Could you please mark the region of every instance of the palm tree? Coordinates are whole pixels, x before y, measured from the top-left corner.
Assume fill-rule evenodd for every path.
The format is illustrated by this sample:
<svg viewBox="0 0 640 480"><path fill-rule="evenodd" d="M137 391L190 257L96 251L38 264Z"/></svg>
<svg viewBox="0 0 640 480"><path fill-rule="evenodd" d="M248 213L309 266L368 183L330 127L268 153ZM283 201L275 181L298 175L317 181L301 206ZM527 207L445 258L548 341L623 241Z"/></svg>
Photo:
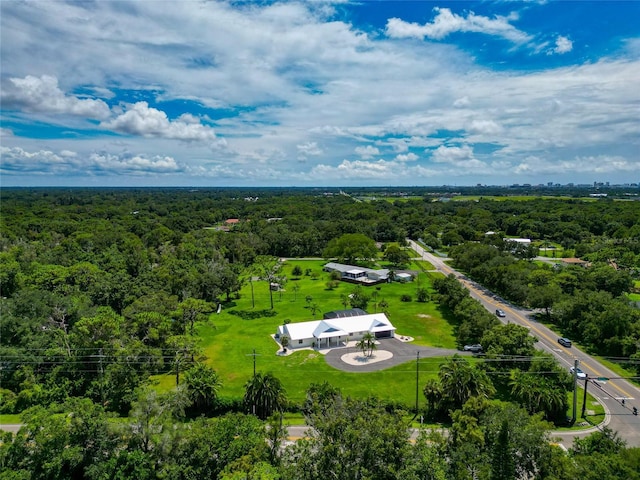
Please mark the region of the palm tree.
<svg viewBox="0 0 640 480"><path fill-rule="evenodd" d="M361 340L356 343L356 347L362 351L363 355L368 357L372 356L373 350L377 349L375 342L375 338L371 332L366 332L363 336Z"/></svg>
<svg viewBox="0 0 640 480"><path fill-rule="evenodd" d="M363 339L366 343L366 345L368 352L368 356L372 356L373 352L373 351L377 349L377 347L375 343L375 336L370 332L368 332L364 334Z"/></svg>
<svg viewBox="0 0 640 480"><path fill-rule="evenodd" d="M199 363L195 363L197 364L185 372L185 376L186 392L194 407L199 411L203 411L211 407L216 403L219 391L222 384L215 370L205 364Z"/></svg>
<svg viewBox="0 0 640 480"><path fill-rule="evenodd" d="M286 393L279 379L270 373L262 374L257 372L245 385L245 389L244 402L249 411L254 414L260 419L265 420L275 412L282 412L287 404Z"/></svg>
<svg viewBox="0 0 640 480"><path fill-rule="evenodd" d="M316 303L315 302L310 304L309 308L311 311L313 319L314 318L315 318L316 313L318 313L320 309L320 306Z"/></svg>
<svg viewBox="0 0 640 480"><path fill-rule="evenodd" d="M478 369L458 355L454 355L454 357L440 367L439 375L443 396L443 400L448 401L454 409L461 408L464 403L471 397L478 397L489 398L495 393L495 389L486 373Z"/></svg>
<svg viewBox="0 0 640 480"><path fill-rule="evenodd" d="M436 414L440 400L442 397L442 389L438 380L434 379L428 379L423 389L423 393L427 401L428 413L433 416Z"/></svg>
<svg viewBox="0 0 640 480"><path fill-rule="evenodd" d="M517 370L513 370L509 384L513 397L531 414L539 412L543 412L547 420L554 420L563 418L568 405L565 391L547 378L539 375L534 375Z"/></svg>
<svg viewBox="0 0 640 480"><path fill-rule="evenodd" d="M366 353L368 348L366 340L363 338L357 342L355 346L360 350L362 351L363 356L366 356Z"/></svg>

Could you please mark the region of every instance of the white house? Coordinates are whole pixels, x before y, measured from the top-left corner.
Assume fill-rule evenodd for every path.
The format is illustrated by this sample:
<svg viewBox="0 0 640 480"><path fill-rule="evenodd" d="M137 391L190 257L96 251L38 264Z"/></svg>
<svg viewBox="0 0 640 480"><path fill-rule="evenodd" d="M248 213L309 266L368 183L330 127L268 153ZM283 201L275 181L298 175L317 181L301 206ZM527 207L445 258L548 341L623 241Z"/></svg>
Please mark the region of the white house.
<svg viewBox="0 0 640 480"><path fill-rule="evenodd" d="M394 336L395 328L383 312L363 315L285 324L278 327L277 334L278 338L286 334L289 338L289 349L311 347L323 349L345 346L347 342L360 340L368 332L372 334L377 338L390 338Z"/></svg>

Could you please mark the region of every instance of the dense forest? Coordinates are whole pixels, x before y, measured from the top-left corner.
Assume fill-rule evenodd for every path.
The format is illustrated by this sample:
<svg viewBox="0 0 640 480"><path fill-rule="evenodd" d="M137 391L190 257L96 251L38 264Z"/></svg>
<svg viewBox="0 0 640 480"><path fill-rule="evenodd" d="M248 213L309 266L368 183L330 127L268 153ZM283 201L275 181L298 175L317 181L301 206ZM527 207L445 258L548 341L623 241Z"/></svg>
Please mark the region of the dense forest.
<svg viewBox="0 0 640 480"><path fill-rule="evenodd" d="M568 457L548 444L549 421L557 423L564 414L570 380L565 371L546 376L542 383L538 372L555 372L552 360L535 354L532 339L514 325L503 326L471 300L457 281L448 277L433 282L438 302L455 317L458 344L479 342L497 359L522 354L531 360L524 367L498 361L500 372L459 360L444 364L440 378L422 386L430 418L453 425L447 438L432 434L409 446L399 409L378 405L375 399L348 399L326 383L308 391L306 404L295 406L315 429L310 439L284 449L281 429L272 414L288 407L275 378L255 376L244 398L215 402L218 383L215 370L200 361L194 325L237 294L252 275L265 275L273 257L323 257L346 234L359 234L381 244L416 239L451 256L456 267L513 303L536 309L541 317L594 352L634 368L640 355L640 311L633 300L640 269L640 209L634 200L554 198L452 200L446 192L414 191L399 197L388 192L263 189L3 189L1 194L0 243L0 413L23 413L25 431L12 439L7 435L0 445L1 478L327 478L322 472L335 471L338 478L637 478L639 456L609 431L576 443ZM162 398L144 386L151 375L173 372L184 379L184 388ZM562 265L534 260L540 248L582 258L590 266ZM494 398L496 391L510 390L518 405ZM126 416L138 427L124 431L113 415ZM450 378L466 378L464 392L448 388ZM515 248L507 237L531 238L530 246ZM550 394L531 399L535 388ZM458 463L472 456L477 463ZM256 416L246 415L249 404Z"/></svg>

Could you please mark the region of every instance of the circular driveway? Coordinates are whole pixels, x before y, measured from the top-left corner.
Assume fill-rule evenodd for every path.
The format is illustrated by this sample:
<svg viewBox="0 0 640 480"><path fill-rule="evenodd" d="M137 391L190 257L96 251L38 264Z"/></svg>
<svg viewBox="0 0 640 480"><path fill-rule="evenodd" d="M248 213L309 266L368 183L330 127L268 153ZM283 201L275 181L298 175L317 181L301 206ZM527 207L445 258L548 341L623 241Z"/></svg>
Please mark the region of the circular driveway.
<svg viewBox="0 0 640 480"><path fill-rule="evenodd" d="M458 350L419 346L404 342L395 338L377 339L377 350L392 352L392 357L378 362L355 365L348 364L341 359L345 353L358 352L361 350L355 347L335 348L325 354L325 359L328 364L337 369L348 372L370 372L382 370L411 361L415 361L418 351L421 358L452 356L455 354L470 355L468 352L462 352Z"/></svg>

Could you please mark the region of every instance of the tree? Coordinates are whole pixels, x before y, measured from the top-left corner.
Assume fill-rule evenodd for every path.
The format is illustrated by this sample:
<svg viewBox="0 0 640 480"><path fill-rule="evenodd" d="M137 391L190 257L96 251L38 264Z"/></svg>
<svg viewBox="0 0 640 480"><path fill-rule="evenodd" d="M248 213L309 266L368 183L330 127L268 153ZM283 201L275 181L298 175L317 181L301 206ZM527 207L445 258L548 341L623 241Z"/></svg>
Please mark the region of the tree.
<svg viewBox="0 0 640 480"><path fill-rule="evenodd" d="M424 303L429 301L429 294L427 289L425 288L417 288L416 298L418 302Z"/></svg>
<svg viewBox="0 0 640 480"><path fill-rule="evenodd" d="M408 430L404 425L401 411L387 411L381 403L374 398L363 400L344 399L340 396L336 397L331 392L332 401L319 400L322 404L308 408L317 414L309 418L311 429L307 432L308 439L285 448L282 459L283 469L283 478L294 478L302 480L313 480L321 478L352 479L394 479L403 466L410 447Z"/></svg>
<svg viewBox="0 0 640 480"><path fill-rule="evenodd" d="M542 412L547 419L552 421L561 422L565 421L565 416L568 405L566 390L557 386L551 379L532 373L522 372L516 369L511 372L510 384L512 397L516 400L531 414Z"/></svg>
<svg viewBox="0 0 640 480"><path fill-rule="evenodd" d="M545 313L548 321L551 321L551 309L556 302L561 298L562 292L561 288L556 284L550 284L542 286L534 287L529 289L528 301L532 308L541 308L545 309Z"/></svg>
<svg viewBox="0 0 640 480"><path fill-rule="evenodd" d="M264 423L254 416L236 413L233 413L211 419L199 418L189 423L188 427L181 431L182 438L176 443L171 452L171 464L164 469L162 478L189 479L201 479L234 478L225 476L244 469L245 465L252 465L267 461L269 457L269 449L265 439L267 435ZM255 478L245 476L240 478Z"/></svg>
<svg viewBox="0 0 640 480"><path fill-rule="evenodd" d="M492 480L511 480L515 478L515 467L512 449L509 434L509 428L508 421L504 419L500 428L497 440L492 449Z"/></svg>
<svg viewBox="0 0 640 480"><path fill-rule="evenodd" d="M187 394L192 403L192 408L199 413L207 413L210 409L214 407L217 401L218 393L222 385L222 383L214 369L202 363L197 363L185 372L184 383Z"/></svg>
<svg viewBox="0 0 640 480"><path fill-rule="evenodd" d="M370 297L366 294L361 286L358 284L349 296L349 301L351 308L360 308L358 309L366 310Z"/></svg>
<svg viewBox="0 0 640 480"><path fill-rule="evenodd" d="M309 308L311 312L313 318L315 318L316 312L317 314L320 310L320 306L316 303L314 302L309 305Z"/></svg>
<svg viewBox="0 0 640 480"><path fill-rule="evenodd" d="M287 404L286 393L279 379L270 373L256 373L245 385L244 403L248 411L264 421L274 413L283 411Z"/></svg>
<svg viewBox="0 0 640 480"><path fill-rule="evenodd" d="M196 357L199 353L199 350L193 338L182 335L177 335L169 338L167 343L169 356L170 356L173 369L176 375L176 385L179 385L180 377L180 372L186 370L196 361Z"/></svg>
<svg viewBox="0 0 640 480"><path fill-rule="evenodd" d="M375 342L375 336L370 332L366 332L363 336L361 340L356 343L356 348L360 349L364 356L372 357L373 350L377 349Z"/></svg>
<svg viewBox="0 0 640 480"><path fill-rule="evenodd" d="M115 439L108 431L108 416L101 407L94 404L89 400L74 398L47 408L35 407L25 412L22 417L24 425L8 447L3 465L5 472L14 471L17 476L8 478L26 478L39 479L86 478L87 471L92 464L104 462L116 447ZM16 474L23 472L31 475L21 477Z"/></svg>
<svg viewBox="0 0 640 480"><path fill-rule="evenodd" d="M290 338L289 336L285 334L280 337L280 343L282 347L285 353L290 342Z"/></svg>
<svg viewBox="0 0 640 480"><path fill-rule="evenodd" d="M443 397L443 401L452 408L460 408L471 397L491 398L496 391L486 373L478 369L459 355L455 355L440 367L439 376Z"/></svg>
<svg viewBox="0 0 640 480"><path fill-rule="evenodd" d="M178 334L185 334L188 325L190 335L193 335L194 331L195 322L206 319L205 313L213 312L213 307L209 302L193 298L189 298L178 304L178 307L173 316L178 320L177 324L180 326Z"/></svg>
<svg viewBox="0 0 640 480"><path fill-rule="evenodd" d="M267 282L269 290L271 308L273 311L274 306L273 299L273 292L272 285L279 285L279 281L280 277L278 275L281 265L277 257L263 255L256 257L254 265L257 270L260 280Z"/></svg>
<svg viewBox="0 0 640 480"><path fill-rule="evenodd" d="M410 262L411 258L408 252L402 249L398 246L393 244L386 248L383 258L395 266L398 267L404 266Z"/></svg>
<svg viewBox="0 0 640 480"><path fill-rule="evenodd" d="M345 234L337 238L332 239L328 244L323 253L324 258L330 258L335 257L340 261L349 264L353 264L359 261L369 261L377 256L378 252L374 241L365 235L357 233Z"/></svg>

